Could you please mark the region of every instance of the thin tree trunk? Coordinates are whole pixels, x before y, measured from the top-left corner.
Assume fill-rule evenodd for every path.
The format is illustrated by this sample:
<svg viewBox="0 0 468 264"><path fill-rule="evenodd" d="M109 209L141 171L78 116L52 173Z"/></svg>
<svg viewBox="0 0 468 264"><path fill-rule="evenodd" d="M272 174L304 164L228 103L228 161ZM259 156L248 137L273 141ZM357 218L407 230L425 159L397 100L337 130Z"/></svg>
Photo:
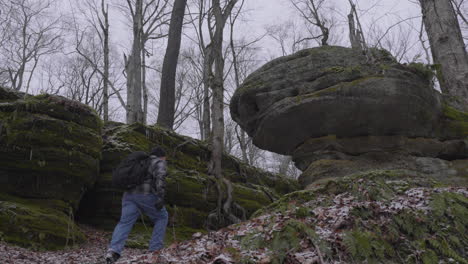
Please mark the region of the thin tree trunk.
<svg viewBox="0 0 468 264"><path fill-rule="evenodd" d="M438 65L438 72L437 76L441 85L442 92L454 96L458 97L468 104L468 56L466 51L457 17L450 0L420 0L422 9L423 19L431 47L434 64Z"/></svg>
<svg viewBox="0 0 468 264"><path fill-rule="evenodd" d="M357 49L362 49L362 48L356 28L354 18L353 12L352 9L348 15L349 33L351 47Z"/></svg>
<svg viewBox="0 0 468 264"><path fill-rule="evenodd" d="M234 73L236 88L237 90L240 86L240 78L239 67L237 57L237 55L234 43L234 28L235 18L233 21L231 18L230 37L230 46L232 54ZM244 131L240 127L240 134L238 130L239 126L235 125L235 130L240 147L242 155L242 159L244 163L250 164L249 161L247 154L246 135Z"/></svg>
<svg viewBox="0 0 468 264"><path fill-rule="evenodd" d="M212 78L213 78L211 69L213 62L212 48L211 45L204 49L204 57L203 80L203 85L204 83L203 92L203 131L202 140L209 140L211 136L211 126L210 95L210 83Z"/></svg>
<svg viewBox="0 0 468 264"><path fill-rule="evenodd" d="M109 119L109 105L108 107L109 94L108 90L109 84L109 70L110 66L109 57L109 32L108 9L108 5L105 5L104 0L102 0L101 5L102 13L104 17L104 25L101 25L103 31L104 41L103 45L104 57L104 73L103 80L104 78L103 89L103 100L102 104L103 112L103 119L106 123Z"/></svg>
<svg viewBox="0 0 468 264"><path fill-rule="evenodd" d="M246 135L245 131L241 129L238 125L235 126L235 130L239 143L239 144L241 151L242 157L242 161L250 165L252 165L249 160L248 158L247 151L247 144ZM237 130L240 128L240 131Z"/></svg>
<svg viewBox="0 0 468 264"><path fill-rule="evenodd" d="M224 137L224 69L223 46L223 33L226 21L232 10L237 0L230 0L222 13L219 0L212 0L212 8L215 19L215 31L209 36L212 36L210 45L214 63L210 65L209 72L209 81L212 92L213 101L212 104L212 122L211 149L211 166L209 174L215 177L217 181L218 197L218 204L216 211L218 223L222 226L240 221L231 211L231 207L233 206L231 194L229 191L229 186L226 185L228 191L227 195L228 199L225 203L221 203L225 194L219 191L223 189L219 186L227 182L222 173L222 160ZM212 71L211 65L214 65L214 74Z"/></svg>
<svg viewBox="0 0 468 264"><path fill-rule="evenodd" d="M187 0L175 0L172 12L169 33L168 42L163 64L161 79L160 96L160 101L158 115L157 124L172 130L173 128L175 116L175 87L177 64L180 50L182 29L184 16Z"/></svg>
<svg viewBox="0 0 468 264"><path fill-rule="evenodd" d="M142 14L143 10L142 5L143 5L142 0L136 0L135 7L135 13L133 19L133 40L132 51L127 63L127 111L126 119L128 124L132 124L138 122L143 122L143 114L141 102L142 93L141 68L141 51L142 47L141 43L142 35Z"/></svg>
<svg viewBox="0 0 468 264"><path fill-rule="evenodd" d="M146 82L146 56L145 51L144 44L147 41L143 39L142 41L141 60L142 61L141 70L142 75L141 78L142 83L143 101L143 124L147 124L148 106L148 92Z"/></svg>

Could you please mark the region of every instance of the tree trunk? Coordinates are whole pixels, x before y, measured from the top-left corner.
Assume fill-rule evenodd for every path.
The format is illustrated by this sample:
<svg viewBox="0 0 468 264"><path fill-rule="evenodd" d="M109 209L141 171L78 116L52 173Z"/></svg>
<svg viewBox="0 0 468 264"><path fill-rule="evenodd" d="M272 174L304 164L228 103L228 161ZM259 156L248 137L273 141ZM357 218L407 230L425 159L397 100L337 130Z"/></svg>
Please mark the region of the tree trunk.
<svg viewBox="0 0 468 264"><path fill-rule="evenodd" d="M108 10L108 6L104 4L104 0L102 0L101 5L102 13L104 16L104 24L102 28L104 37L104 48L103 46L104 54L104 71L103 82L104 80L103 87L103 119L106 123L109 119L109 109L108 102L109 96L108 92L109 82L109 70L110 66L109 59L109 33Z"/></svg>
<svg viewBox="0 0 468 264"><path fill-rule="evenodd" d="M127 72L127 113L126 118L127 124L132 124L138 122L143 122L143 114L141 100L142 102L141 71L141 51L142 47L141 43L142 35L142 14L143 10L142 5L143 5L142 0L136 0L135 7L135 13L133 19L133 42L131 54L127 62L126 68Z"/></svg>
<svg viewBox="0 0 468 264"><path fill-rule="evenodd" d="M184 16L187 0L175 0L172 12L169 33L168 42L163 64L160 91L160 100L157 123L159 125L167 128L171 130L173 129L175 114L175 84L177 65L180 50L182 29Z"/></svg>
<svg viewBox="0 0 468 264"><path fill-rule="evenodd" d="M466 51L457 17L450 0L419 0L422 8L423 20L427 33L431 47L434 64L437 65L437 74L441 87L443 93L458 97L468 104L468 56Z"/></svg>
<svg viewBox="0 0 468 264"><path fill-rule="evenodd" d="M141 58L142 66L141 64L141 69L142 77L141 75L142 81L142 86L141 84L143 95L143 124L147 124L148 106L148 91L146 83L146 60L145 47L146 39L142 39L141 44L142 42Z"/></svg>
<svg viewBox="0 0 468 264"><path fill-rule="evenodd" d="M215 19L215 30L211 34L210 52L212 56L212 60L209 65L208 79L212 92L212 133L210 142L211 144L211 167L208 173L215 177L217 182L218 198L218 205L216 209L216 218L218 221L218 225L223 226L230 224L239 222L241 220L230 211L234 205L231 191L228 180L223 177L222 170L222 160L224 137L224 69L223 46L223 34L226 21L232 10L237 0L230 0L224 10L223 14L219 0L212 0L212 8ZM221 184L225 184L227 188L227 193L222 192ZM222 202L225 193L228 199L223 203ZM212 70L214 64L214 74Z"/></svg>
<svg viewBox="0 0 468 264"><path fill-rule="evenodd" d="M348 15L349 34L350 39L351 47L357 49L362 49L360 39L359 41L359 36L357 33L357 32L354 19L353 11L351 9L351 11Z"/></svg>
<svg viewBox="0 0 468 264"><path fill-rule="evenodd" d="M204 86L203 95L203 129L202 140L209 140L211 136L211 128L210 97L210 84L213 77L212 70L211 68L213 64L212 46L210 45L204 48L204 55L203 78L203 82Z"/></svg>

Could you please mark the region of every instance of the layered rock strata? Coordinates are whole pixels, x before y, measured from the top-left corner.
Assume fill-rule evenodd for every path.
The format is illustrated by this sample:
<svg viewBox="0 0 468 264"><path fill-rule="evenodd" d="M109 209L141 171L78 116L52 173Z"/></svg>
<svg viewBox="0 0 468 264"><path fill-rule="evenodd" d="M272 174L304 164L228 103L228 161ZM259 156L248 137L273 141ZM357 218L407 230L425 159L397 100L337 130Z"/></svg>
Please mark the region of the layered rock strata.
<svg viewBox="0 0 468 264"><path fill-rule="evenodd" d="M99 163L102 145L101 132L101 122L95 111L84 105L59 96L47 95L32 96L15 92L0 87L0 238L25 246L31 246L38 249L55 249L81 241L85 238L73 222L73 216L85 191L93 185L99 173Z"/></svg>
<svg viewBox="0 0 468 264"><path fill-rule="evenodd" d="M168 171L166 195L166 207L170 214L170 226L180 239L188 236L197 231L203 231L207 225L207 215L216 208L217 196L215 180L207 175L207 168L210 152L206 145L200 141L155 127L144 126L140 124L128 125L110 122L105 127L103 136L104 140L103 154L101 162L101 174L93 190L86 195L80 208L79 215L82 221L107 229L112 229L120 217L121 191L112 188L111 181L112 171L124 157L133 151L139 150L148 151L156 145L161 145L168 153ZM298 189L297 183L292 180L260 170L242 163L232 156L224 155L223 160L223 173L232 183L233 190L232 195L235 202L246 211L237 213L240 218L244 212L245 217L250 216L253 212L277 199L282 194L293 191Z"/></svg>
<svg viewBox="0 0 468 264"><path fill-rule="evenodd" d="M384 50L372 50L366 56L360 51L342 47L329 46L304 50L292 55L273 60L251 74L233 96L230 107L232 117L251 136L258 147L282 154L292 155L297 167L305 172L300 179L304 188L318 179L329 177L339 177L364 170L381 169L408 169L434 176L439 176L449 173L465 182L468 175L468 139L468 114L451 107L451 103L430 86L432 72L420 64L402 65Z"/></svg>

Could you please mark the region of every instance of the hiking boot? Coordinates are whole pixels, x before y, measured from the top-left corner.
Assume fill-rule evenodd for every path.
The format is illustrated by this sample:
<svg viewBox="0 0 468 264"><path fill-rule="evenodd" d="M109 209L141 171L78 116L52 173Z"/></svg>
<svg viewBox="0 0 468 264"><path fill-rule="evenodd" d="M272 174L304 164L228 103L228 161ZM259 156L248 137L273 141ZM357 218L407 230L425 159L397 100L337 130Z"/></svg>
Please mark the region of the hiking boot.
<svg viewBox="0 0 468 264"><path fill-rule="evenodd" d="M120 254L119 254L115 252L110 250L111 251L108 251L105 257L106 261L107 264L112 264L116 262L120 257Z"/></svg>

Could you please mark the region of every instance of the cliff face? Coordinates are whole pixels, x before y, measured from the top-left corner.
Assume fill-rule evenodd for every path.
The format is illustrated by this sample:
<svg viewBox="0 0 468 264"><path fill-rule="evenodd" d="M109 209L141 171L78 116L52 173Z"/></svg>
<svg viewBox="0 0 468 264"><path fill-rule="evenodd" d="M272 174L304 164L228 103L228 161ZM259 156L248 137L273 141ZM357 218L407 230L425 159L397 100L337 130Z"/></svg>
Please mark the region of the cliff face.
<svg viewBox="0 0 468 264"><path fill-rule="evenodd" d="M320 178L338 177L374 169L407 169L434 177L442 177L447 174L457 177L466 183L468 150L468 114L457 110L429 85L430 72L420 65L400 65L386 51L372 50L373 58L368 58L357 50L340 47L321 47L301 51L293 55L276 59L252 73L235 93L230 106L232 116L253 138L255 144L264 149L292 156L298 168L304 172L300 178L301 186L306 187Z"/></svg>
<svg viewBox="0 0 468 264"><path fill-rule="evenodd" d="M102 122L93 110L84 105L59 96L47 95L31 96L0 88L0 239L27 247L42 249L55 249L83 241L84 237L74 222L75 216L82 222L107 229L113 228L120 216L122 192L111 187L112 171L126 155L137 150L149 151L155 145L162 145L168 153L169 173L167 191L167 207L171 215L170 224L175 236L166 236L170 239L182 239L197 231L205 231L207 214L215 208L217 195L213 179L207 176L207 167L210 152L202 142L167 131L138 124L132 126L110 122L103 127ZM253 212L277 199L283 194L298 189L297 182L243 164L233 156L225 155L223 161L225 176L233 182L233 199L239 206L239 216L249 217ZM129 245L144 247L152 231L138 225Z"/></svg>
<svg viewBox="0 0 468 264"><path fill-rule="evenodd" d="M112 188L111 181L112 171L126 155L137 150L149 151L156 145L162 146L167 152L168 168L166 206L170 215L170 221L169 225L176 233L177 239L186 237L197 231L203 231L207 225L207 215L216 208L217 196L215 180L207 175L207 167L210 153L206 145L200 141L192 138L181 136L175 133L155 127L144 126L140 124L128 125L117 123L108 123L104 128L103 137L104 141L100 171L100 175L93 190L87 193L82 201L78 215L82 221L107 229L113 228L120 216L122 192ZM281 195L298 189L297 182L260 170L242 163L237 159L229 155L223 155L223 173L233 184L233 199L244 211L236 212L240 217L245 213L244 217L248 217L255 211L277 199Z"/></svg>
<svg viewBox="0 0 468 264"><path fill-rule="evenodd" d="M7 241L37 248L58 248L84 240L84 236L74 224L72 216L78 207L80 199L87 189L93 185L98 176L102 145L101 134L101 122L93 110L83 105L58 96L46 95L31 96L0 88L0 230L1 238Z"/></svg>

